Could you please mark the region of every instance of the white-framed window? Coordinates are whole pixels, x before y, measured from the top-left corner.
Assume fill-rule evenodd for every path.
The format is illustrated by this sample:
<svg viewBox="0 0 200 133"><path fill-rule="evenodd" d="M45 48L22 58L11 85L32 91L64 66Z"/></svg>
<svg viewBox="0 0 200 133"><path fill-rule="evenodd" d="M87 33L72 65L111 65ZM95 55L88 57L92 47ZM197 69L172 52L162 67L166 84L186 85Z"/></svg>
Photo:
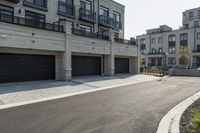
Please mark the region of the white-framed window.
<svg viewBox="0 0 200 133"><path fill-rule="evenodd" d="M200 32L197 32L197 40L200 40Z"/></svg>
<svg viewBox="0 0 200 133"><path fill-rule="evenodd" d="M163 38L161 37L158 38L158 43L163 43Z"/></svg>
<svg viewBox="0 0 200 133"><path fill-rule="evenodd" d="M189 12L189 19L193 19L193 12Z"/></svg>
<svg viewBox="0 0 200 133"><path fill-rule="evenodd" d="M152 38L152 44L155 44L156 42L156 38Z"/></svg>

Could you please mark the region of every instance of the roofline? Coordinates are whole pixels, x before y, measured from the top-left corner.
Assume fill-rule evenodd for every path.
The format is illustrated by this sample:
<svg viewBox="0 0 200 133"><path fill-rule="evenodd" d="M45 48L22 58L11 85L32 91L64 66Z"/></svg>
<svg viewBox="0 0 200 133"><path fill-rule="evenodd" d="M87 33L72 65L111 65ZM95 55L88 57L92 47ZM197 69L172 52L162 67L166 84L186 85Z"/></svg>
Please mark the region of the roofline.
<svg viewBox="0 0 200 133"><path fill-rule="evenodd" d="M125 9L125 5L121 4L122 3L117 2L114 0L112 0L113 2L119 5L124 7Z"/></svg>

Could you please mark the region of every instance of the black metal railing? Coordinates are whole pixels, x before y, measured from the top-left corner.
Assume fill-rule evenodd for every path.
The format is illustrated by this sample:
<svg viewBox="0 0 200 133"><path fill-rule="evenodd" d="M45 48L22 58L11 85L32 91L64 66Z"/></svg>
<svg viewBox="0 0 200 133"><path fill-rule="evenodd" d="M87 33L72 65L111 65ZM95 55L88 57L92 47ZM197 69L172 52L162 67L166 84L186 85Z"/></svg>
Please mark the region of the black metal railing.
<svg viewBox="0 0 200 133"><path fill-rule="evenodd" d="M58 3L58 13L59 15L63 15L68 17L72 17L75 18L75 6L73 5L71 5L67 3L60 1Z"/></svg>
<svg viewBox="0 0 200 133"><path fill-rule="evenodd" d="M112 18L111 18L108 16L100 15L99 18L99 24L109 27L112 27L112 22L113 22Z"/></svg>
<svg viewBox="0 0 200 133"><path fill-rule="evenodd" d="M128 44L136 45L136 41L129 40L120 38L115 38L115 40L114 38L115 42L119 43Z"/></svg>
<svg viewBox="0 0 200 133"><path fill-rule="evenodd" d="M63 26L61 26L57 24L51 24L49 23L36 21L24 18L13 16L12 15L0 14L0 22L3 22L15 24L19 25L24 26L35 28L49 30L59 32L64 32L64 30Z"/></svg>
<svg viewBox="0 0 200 133"><path fill-rule="evenodd" d="M113 21L112 24L113 27L117 29L122 29L122 22L118 21Z"/></svg>
<svg viewBox="0 0 200 133"><path fill-rule="evenodd" d="M72 28L72 33L75 35L86 37L98 39L105 40L109 40L109 36L105 35L101 33L97 33L84 31L79 29Z"/></svg>
<svg viewBox="0 0 200 133"><path fill-rule="evenodd" d="M8 1L16 3L20 2L20 0L6 0Z"/></svg>
<svg viewBox="0 0 200 133"><path fill-rule="evenodd" d="M80 19L92 22L96 22L96 13L91 10L83 9L85 8L80 8L79 10L79 14L80 16L79 17Z"/></svg>
<svg viewBox="0 0 200 133"><path fill-rule="evenodd" d="M148 55L164 55L166 53L162 52L149 52Z"/></svg>

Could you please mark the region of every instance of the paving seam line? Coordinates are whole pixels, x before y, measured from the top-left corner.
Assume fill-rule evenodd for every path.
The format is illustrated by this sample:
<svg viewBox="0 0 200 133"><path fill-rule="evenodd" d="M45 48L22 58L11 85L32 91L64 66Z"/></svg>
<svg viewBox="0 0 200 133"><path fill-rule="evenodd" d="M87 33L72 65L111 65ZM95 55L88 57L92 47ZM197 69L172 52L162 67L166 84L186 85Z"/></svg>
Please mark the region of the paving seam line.
<svg viewBox="0 0 200 133"><path fill-rule="evenodd" d="M78 92L67 94L55 96L44 98L37 99L33 100L26 101L17 103L6 104L4 105L0 105L0 110L9 108L21 106L31 104L38 103L46 101L54 100L64 98L78 95L85 94L92 92L100 91L102 90L111 89L113 88L125 86L134 84L147 82L152 81L156 81L156 78L155 80L151 80L142 82L134 82L126 83L118 85L111 86L107 87L103 87L89 90Z"/></svg>
<svg viewBox="0 0 200 133"><path fill-rule="evenodd" d="M166 113L163 117L160 122L157 130L156 133L180 133L179 125L181 118L181 117L185 110L197 100L200 98L200 91L186 99L180 103L178 104Z"/></svg>

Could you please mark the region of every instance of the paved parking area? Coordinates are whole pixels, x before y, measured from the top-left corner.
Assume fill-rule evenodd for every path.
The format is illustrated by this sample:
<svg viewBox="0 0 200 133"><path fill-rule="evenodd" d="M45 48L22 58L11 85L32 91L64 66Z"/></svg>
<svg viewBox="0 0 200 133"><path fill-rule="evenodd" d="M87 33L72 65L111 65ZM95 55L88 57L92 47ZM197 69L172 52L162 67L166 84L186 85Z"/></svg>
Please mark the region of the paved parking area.
<svg viewBox="0 0 200 133"><path fill-rule="evenodd" d="M138 83L99 91L81 95L54 100L6 109L0 111L0 132L3 133L49 133L155 133L158 126L159 122L166 112L182 101L200 90L199 86L200 78L196 77L167 77L160 81L156 80L142 83Z"/></svg>
<svg viewBox="0 0 200 133"><path fill-rule="evenodd" d="M74 93L84 91L91 90L103 87L107 87L117 85L128 83L136 83L149 81L159 79L159 77L157 77L149 75L117 75L119 76L109 77L85 77L73 79L74 80L70 82L64 81L42 81L34 82L18 83L4 84L0 84L0 105L7 104L15 103L33 100L38 99L51 97L61 95Z"/></svg>

